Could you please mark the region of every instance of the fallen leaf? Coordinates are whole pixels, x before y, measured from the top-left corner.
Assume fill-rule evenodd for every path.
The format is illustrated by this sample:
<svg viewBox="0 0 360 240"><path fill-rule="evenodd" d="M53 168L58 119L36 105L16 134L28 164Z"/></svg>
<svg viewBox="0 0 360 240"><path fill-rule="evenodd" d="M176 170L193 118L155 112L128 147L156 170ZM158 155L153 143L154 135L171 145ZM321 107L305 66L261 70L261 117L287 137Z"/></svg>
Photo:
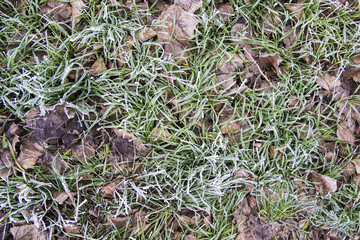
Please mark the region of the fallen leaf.
<svg viewBox="0 0 360 240"><path fill-rule="evenodd" d="M264 55L259 56L258 64L262 70L270 69L272 66L276 71L280 76L282 74L280 69L279 66L282 61L281 57L280 59L280 55L277 51L277 53Z"/></svg>
<svg viewBox="0 0 360 240"><path fill-rule="evenodd" d="M63 204L68 198L69 197L67 193L63 191L57 191L53 193L53 200L59 204Z"/></svg>
<svg viewBox="0 0 360 240"><path fill-rule="evenodd" d="M337 125L337 136L340 140L348 143L352 145L354 145L355 141L355 136L353 131L352 131L347 127L340 123L340 124Z"/></svg>
<svg viewBox="0 0 360 240"><path fill-rule="evenodd" d="M312 171L310 172L311 180L313 183L315 188L320 194L325 196L326 195L329 193L333 193L336 192L337 188L337 183L336 179L331 178L325 175L320 174L314 171Z"/></svg>
<svg viewBox="0 0 360 240"><path fill-rule="evenodd" d="M181 7L186 11L190 13L193 13L200 8L201 8L203 1L201 0L174 0L174 5L176 5Z"/></svg>
<svg viewBox="0 0 360 240"><path fill-rule="evenodd" d="M297 1L297 3L285 3L284 6L286 9L290 11L293 15L297 17L298 20L302 18L301 17L304 11L304 5L305 1L301 0L302 1Z"/></svg>
<svg viewBox="0 0 360 240"><path fill-rule="evenodd" d="M12 175L13 172L11 168L11 163L10 159L12 159L13 158L11 152L7 149L0 149L0 177L4 180L6 180L8 176Z"/></svg>
<svg viewBox="0 0 360 240"><path fill-rule="evenodd" d="M65 2L54 0L49 0L41 6L40 13L41 15L45 15L51 18L58 22L61 22L69 20L71 16L71 8L70 4Z"/></svg>
<svg viewBox="0 0 360 240"><path fill-rule="evenodd" d="M220 13L221 18L226 24L229 20L229 16L234 12L234 8L229 4L223 4L221 5L217 8Z"/></svg>
<svg viewBox="0 0 360 240"><path fill-rule="evenodd" d="M244 68L244 63L245 59L242 55L238 54L236 54L226 53L226 54L220 62L219 65L219 70L223 73L233 73L239 70Z"/></svg>
<svg viewBox="0 0 360 240"><path fill-rule="evenodd" d="M121 138L127 139L131 141L135 144L136 153L140 156L144 156L143 157L149 154L152 148L151 147L144 144L137 138L132 133L128 133L122 130L118 129L113 129L114 133L120 138Z"/></svg>
<svg viewBox="0 0 360 240"><path fill-rule="evenodd" d="M166 130L160 127L156 127L158 128L154 128L151 133L151 137L155 138L155 142L156 141L163 139L167 139L171 137L171 134Z"/></svg>
<svg viewBox="0 0 360 240"><path fill-rule="evenodd" d="M140 41L144 42L156 36L156 32L151 28L150 27L146 27L144 28L137 33L137 35Z"/></svg>
<svg viewBox="0 0 360 240"><path fill-rule="evenodd" d="M92 76L93 74L93 76L103 72L107 70L106 66L104 62L104 58L102 57L101 56L99 60L98 58L90 68L89 71Z"/></svg>
<svg viewBox="0 0 360 240"><path fill-rule="evenodd" d="M63 227L66 233L71 234L76 234L80 232L81 228L82 227L72 223L65 223L64 222Z"/></svg>
<svg viewBox="0 0 360 240"><path fill-rule="evenodd" d="M330 75L329 73L326 73L322 76L318 76L316 79L316 83L323 88L328 91L332 91L335 87L339 87L341 84L340 79L335 76Z"/></svg>
<svg viewBox="0 0 360 240"><path fill-rule="evenodd" d="M114 182L112 182L103 187L101 191L103 195L108 196L113 196L114 193L116 189L116 183Z"/></svg>
<svg viewBox="0 0 360 240"><path fill-rule="evenodd" d="M165 46L163 51L168 55L174 54L175 56L179 54L181 55L180 58L186 55L184 51L189 43L189 39L191 39L195 34L195 29L198 23L198 22L191 13L185 11L182 7L175 5L171 5L162 12L158 19L160 25L156 28L157 36L159 41L164 42Z"/></svg>
<svg viewBox="0 0 360 240"><path fill-rule="evenodd" d="M86 144L80 144L72 148L72 152L74 157L80 161L84 163L86 163L86 160L92 158L95 154L95 149L91 146L85 143Z"/></svg>
<svg viewBox="0 0 360 240"><path fill-rule="evenodd" d="M184 240L196 240L199 238L197 238L193 235L188 235L184 237Z"/></svg>
<svg viewBox="0 0 360 240"><path fill-rule="evenodd" d="M121 229L127 226L127 223L129 219L129 216L123 217L116 217L108 216L108 222L112 224L117 228L115 229Z"/></svg>
<svg viewBox="0 0 360 240"><path fill-rule="evenodd" d="M20 151L20 153L18 157L17 156L17 161L24 170L28 169L33 167L36 163L40 156L42 156L45 152L45 148L35 140L31 137L26 137L21 140Z"/></svg>
<svg viewBox="0 0 360 240"><path fill-rule="evenodd" d="M10 229L10 233L12 234L14 240L46 240L48 235L46 231L40 231L33 225L22 225L20 226L13 227Z"/></svg>
<svg viewBox="0 0 360 240"><path fill-rule="evenodd" d="M73 20L75 25L76 24L81 20L78 17L80 16L82 11L84 10L86 6L84 2L81 0L71 0L71 20Z"/></svg>

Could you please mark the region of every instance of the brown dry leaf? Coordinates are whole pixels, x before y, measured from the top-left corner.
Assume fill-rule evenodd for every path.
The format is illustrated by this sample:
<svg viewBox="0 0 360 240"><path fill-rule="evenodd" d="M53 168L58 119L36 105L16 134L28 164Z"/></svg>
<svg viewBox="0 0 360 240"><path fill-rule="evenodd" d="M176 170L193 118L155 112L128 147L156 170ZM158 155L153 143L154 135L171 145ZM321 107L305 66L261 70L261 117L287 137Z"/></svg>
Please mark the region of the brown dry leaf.
<svg viewBox="0 0 360 240"><path fill-rule="evenodd" d="M360 56L356 57L355 57L351 59L352 62L356 64L360 64Z"/></svg>
<svg viewBox="0 0 360 240"><path fill-rule="evenodd" d="M75 25L76 24L81 20L78 17L80 16L82 11L84 10L86 6L84 2L81 0L72 0L71 3L71 20L73 20Z"/></svg>
<svg viewBox="0 0 360 240"><path fill-rule="evenodd" d="M10 229L10 233L12 234L14 240L46 240L48 235L46 231L41 232L33 225L22 225L20 226L13 227Z"/></svg>
<svg viewBox="0 0 360 240"><path fill-rule="evenodd" d="M108 218L107 218L109 223L113 224L117 229L120 229L126 227L127 223L129 219L129 216L123 217L116 217L108 216Z"/></svg>
<svg viewBox="0 0 360 240"><path fill-rule="evenodd" d="M258 64L263 71L272 67L276 70L276 72L280 75L282 74L280 69L279 66L282 61L281 57L280 59L280 55L277 51L277 53L264 55L259 56Z"/></svg>
<svg viewBox="0 0 360 240"><path fill-rule="evenodd" d="M193 13L200 8L201 8L203 0L174 0L174 5L180 6L181 7L186 11L190 13Z"/></svg>
<svg viewBox="0 0 360 240"><path fill-rule="evenodd" d="M35 140L33 138L29 137L25 137L21 142L20 149L20 153L18 157L17 156L17 161L24 170L28 169L33 167L36 163L39 158L40 157L44 154L45 150L45 148Z"/></svg>
<svg viewBox="0 0 360 240"><path fill-rule="evenodd" d="M122 130L118 129L113 129L114 133L120 138L122 138L130 140L134 143L136 151L136 152L139 156L143 156L143 157L149 154L152 148L151 147L144 144L137 138L132 133L128 133Z"/></svg>
<svg viewBox="0 0 360 240"><path fill-rule="evenodd" d="M61 141L66 147L71 146L78 143L74 140L79 138L79 134L83 131L83 126L79 121L76 115L75 105L68 103L62 103L51 106L45 107L45 113L43 117L37 110L29 112L25 114L27 127L33 131L29 135L34 139L48 144L57 145Z"/></svg>
<svg viewBox="0 0 360 240"><path fill-rule="evenodd" d="M354 81L359 83L360 81L360 67L350 66L349 68L348 66L344 72L341 77L342 77L343 80L347 79L351 79L354 80Z"/></svg>
<svg viewBox="0 0 360 240"><path fill-rule="evenodd" d="M64 222L63 227L66 233L71 234L76 234L80 232L81 228L82 227L71 223L65 223Z"/></svg>
<svg viewBox="0 0 360 240"><path fill-rule="evenodd" d="M356 174L359 175L360 175L360 160L358 156L356 159L351 161L351 162L355 168Z"/></svg>
<svg viewBox="0 0 360 240"><path fill-rule="evenodd" d="M180 53L180 56L176 57L184 57L187 55L184 51L189 43L189 39L191 39L195 34L195 29L198 23L198 22L191 13L184 11L182 7L175 5L171 5L162 12L158 19L159 25L156 29L158 40L165 43L164 53L168 55L172 54L176 55Z"/></svg>
<svg viewBox="0 0 360 240"><path fill-rule="evenodd" d="M355 137L354 132L350 130L347 126L343 126L345 125L341 123L337 125L337 136L340 140L348 143L352 145L354 145L355 141Z"/></svg>
<svg viewBox="0 0 360 240"><path fill-rule="evenodd" d="M226 24L229 20L229 16L234 12L234 8L229 4L223 4L218 7L218 10L220 13L221 18L223 19Z"/></svg>
<svg viewBox="0 0 360 240"><path fill-rule="evenodd" d="M304 5L305 1L303 0L302 0L295 3L286 3L285 2L284 7L297 17L299 19L301 19L301 17L304 11Z"/></svg>
<svg viewBox="0 0 360 240"><path fill-rule="evenodd" d="M114 182L112 182L103 187L101 191L104 196L113 196L114 193L116 189L116 183Z"/></svg>
<svg viewBox="0 0 360 240"><path fill-rule="evenodd" d="M155 138L155 142L156 141L163 139L167 139L171 137L171 134L166 130L161 127L158 127L154 129L153 130L151 133L151 137Z"/></svg>
<svg viewBox="0 0 360 240"><path fill-rule="evenodd" d="M72 148L72 152L74 157L80 161L84 163L86 163L86 160L92 158L95 154L95 149L87 144L80 144Z"/></svg>
<svg viewBox="0 0 360 240"><path fill-rule="evenodd" d="M328 91L332 91L335 87L339 87L341 85L341 81L335 76L330 75L329 73L326 73L322 76L318 76L316 80L316 83L323 88Z"/></svg>
<svg viewBox="0 0 360 240"><path fill-rule="evenodd" d="M53 193L53 200L59 204L63 204L68 198L69 196L66 192L62 191L57 191Z"/></svg>
<svg viewBox="0 0 360 240"><path fill-rule="evenodd" d="M240 130L242 126L240 124L236 119L232 117L235 115L234 111L231 107L227 106L226 105L223 111L222 111L220 119L220 123L224 126L221 127L221 133L224 134L231 134L235 133L239 130ZM232 119L231 121L229 120ZM225 123L227 124L224 124Z"/></svg>
<svg viewBox="0 0 360 240"><path fill-rule="evenodd" d="M71 16L71 8L70 4L65 2L54 0L50 0L42 5L41 7L40 14L42 15L46 15L51 18L58 22L61 22L69 20Z"/></svg>
<svg viewBox="0 0 360 240"><path fill-rule="evenodd" d="M10 151L6 149L5 150L1 149L0 150L0 178L3 178L1 179L6 180L8 176L12 175L13 172L11 168L12 165L11 164L10 159L12 159L12 155Z"/></svg>
<svg viewBox="0 0 360 240"><path fill-rule="evenodd" d="M93 75L93 76L103 72L107 70L104 60L103 56L102 58L101 56L99 60L98 58L94 63L89 70L90 74Z"/></svg>
<svg viewBox="0 0 360 240"><path fill-rule="evenodd" d="M337 189L337 183L336 179L331 178L327 176L320 174L314 171L311 171L311 175L310 176L315 188L320 194L325 196L326 195L329 193L334 193Z"/></svg>
<svg viewBox="0 0 360 240"><path fill-rule="evenodd" d="M156 36L156 32L151 28L150 27L146 27L144 28L137 33L137 37L138 37L140 41L144 42Z"/></svg>
<svg viewBox="0 0 360 240"><path fill-rule="evenodd" d="M184 237L184 240L196 240L199 238L197 238L193 235L188 235Z"/></svg>
<svg viewBox="0 0 360 240"><path fill-rule="evenodd" d="M233 54L228 52L219 63L219 70L223 73L233 73L239 70L244 68L244 65L245 57L239 54Z"/></svg>

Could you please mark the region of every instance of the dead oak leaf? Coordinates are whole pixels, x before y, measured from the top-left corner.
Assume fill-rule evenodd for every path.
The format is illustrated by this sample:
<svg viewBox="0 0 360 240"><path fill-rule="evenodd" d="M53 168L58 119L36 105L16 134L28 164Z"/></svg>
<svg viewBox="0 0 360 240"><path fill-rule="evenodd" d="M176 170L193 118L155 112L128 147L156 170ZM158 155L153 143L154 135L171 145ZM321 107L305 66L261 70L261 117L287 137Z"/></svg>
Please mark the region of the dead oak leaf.
<svg viewBox="0 0 360 240"><path fill-rule="evenodd" d="M8 149L2 150L4 149L0 149L0 178L6 180L8 176L9 176L13 173L11 167L11 163L10 159L12 159L12 155L10 151Z"/></svg>
<svg viewBox="0 0 360 240"><path fill-rule="evenodd" d="M10 233L12 234L14 240L46 240L47 238L47 232L42 232L37 229L34 225L23 225L19 226L13 227L10 229Z"/></svg>
<svg viewBox="0 0 360 240"><path fill-rule="evenodd" d="M329 193L333 193L336 192L337 188L337 183L336 179L331 178L328 176L320 174L314 171L311 171L310 174L311 181L313 182L315 188L320 194L325 196L326 195Z"/></svg>
<svg viewBox="0 0 360 240"><path fill-rule="evenodd" d="M65 2L54 0L50 0L41 6L40 14L43 15L45 15L54 19L55 21L60 22L66 21L70 19L71 15L71 8L70 4Z"/></svg>
<svg viewBox="0 0 360 240"><path fill-rule="evenodd" d="M285 2L284 7L289 11L295 16L299 19L301 19L301 17L304 11L304 5L305 1L301 0L296 3L286 3Z"/></svg>

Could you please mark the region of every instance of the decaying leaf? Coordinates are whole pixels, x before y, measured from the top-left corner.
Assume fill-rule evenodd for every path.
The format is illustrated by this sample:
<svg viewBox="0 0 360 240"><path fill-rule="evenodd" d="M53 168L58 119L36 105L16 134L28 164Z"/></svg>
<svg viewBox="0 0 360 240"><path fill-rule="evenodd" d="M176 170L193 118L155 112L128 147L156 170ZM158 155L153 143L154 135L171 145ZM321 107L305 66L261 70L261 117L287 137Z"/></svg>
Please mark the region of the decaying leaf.
<svg viewBox="0 0 360 240"><path fill-rule="evenodd" d="M328 91L332 91L335 87L339 87L341 84L340 79L335 76L330 75L329 73L326 73L322 76L318 76L316 80L316 83L326 90Z"/></svg>
<svg viewBox="0 0 360 240"><path fill-rule="evenodd" d="M300 20L303 13L304 9L304 5L305 1L303 0L299 1L296 2L298 3L286 3L285 2L284 7L297 17Z"/></svg>
<svg viewBox="0 0 360 240"><path fill-rule="evenodd" d="M95 154L96 150L95 152L96 145L93 139L90 135L85 137L85 140L83 140L83 143L81 143L72 148L72 152L74 157L85 164L86 160L92 158Z"/></svg>
<svg viewBox="0 0 360 240"><path fill-rule="evenodd" d="M96 75L103 72L107 70L104 60L103 56L102 58L101 56L99 60L98 58L94 63L89 70L89 71L91 75Z"/></svg>
<svg viewBox="0 0 360 240"><path fill-rule="evenodd" d="M156 32L151 28L150 27L146 27L144 28L137 33L137 35L140 41L144 42L156 36Z"/></svg>
<svg viewBox="0 0 360 240"><path fill-rule="evenodd" d="M218 11L220 12L221 20L222 18L225 23L227 23L229 20L229 16L234 12L234 8L229 4L223 4L218 7Z"/></svg>
<svg viewBox="0 0 360 240"><path fill-rule="evenodd" d="M55 21L60 22L66 21L70 19L71 15L71 6L69 3L61 1L55 0L49 0L41 6L40 15L45 15L54 19Z"/></svg>
<svg viewBox="0 0 360 240"><path fill-rule="evenodd" d="M63 204L68 198L69 197L67 193L63 191L57 191L53 193L53 200L59 204Z"/></svg>
<svg viewBox="0 0 360 240"><path fill-rule="evenodd" d="M11 159L13 158L11 152L7 149L0 149L0 177L5 180L6 180L8 176L9 176L13 173L11 167Z"/></svg>
<svg viewBox="0 0 360 240"><path fill-rule="evenodd" d="M320 194L325 196L326 195L329 193L333 193L336 192L337 188L337 183L336 179L331 178L327 176L320 174L314 171L311 171L311 175L310 176L315 188Z"/></svg>
<svg viewBox="0 0 360 240"><path fill-rule="evenodd" d="M155 137L155 141L163 139L167 139L171 137L171 134L166 130L160 127L157 127L156 129L155 127L151 133L151 135L154 139Z"/></svg>
<svg viewBox="0 0 360 240"><path fill-rule="evenodd" d="M180 57L184 57L185 52L183 52L186 48L189 43L189 39L191 39L195 34L195 29L198 23L192 14L186 11L182 7L175 5L171 5L163 11L159 18L159 25L156 29L157 35L159 41L164 42L165 46L165 53L173 54L176 55L180 52Z"/></svg>
<svg viewBox="0 0 360 240"><path fill-rule="evenodd" d="M129 219L129 216L121 217L116 217L108 216L108 222L112 224L118 229L124 228L126 226Z"/></svg>
<svg viewBox="0 0 360 240"><path fill-rule="evenodd" d="M71 223L65 223L64 222L63 227L66 232L66 233L71 234L76 234L80 232L81 228L81 226Z"/></svg>
<svg viewBox="0 0 360 240"><path fill-rule="evenodd" d="M81 20L78 17L80 16L82 11L84 10L86 6L84 2L81 0L72 0L71 3L71 20L73 20L75 24L79 22Z"/></svg>
<svg viewBox="0 0 360 240"><path fill-rule="evenodd" d="M184 237L184 240L196 240L199 238L197 238L193 235L188 235Z"/></svg>
<svg viewBox="0 0 360 240"><path fill-rule="evenodd" d="M190 13L193 13L200 8L201 8L203 0L174 0L174 5L180 6L181 7L186 11Z"/></svg>
<svg viewBox="0 0 360 240"><path fill-rule="evenodd" d="M48 235L46 231L40 231L33 225L22 225L20 226L12 227L10 230L14 240L46 240Z"/></svg>
<svg viewBox="0 0 360 240"><path fill-rule="evenodd" d="M280 76L282 74L280 69L279 66L282 61L278 52L277 53L264 55L259 56L259 58L258 63L261 69L264 70L270 69L272 66L276 71Z"/></svg>
<svg viewBox="0 0 360 240"><path fill-rule="evenodd" d="M134 143L136 151L136 154L140 156L145 156L150 153L151 149L151 146L146 145L142 143L139 139L134 136L134 134L125 132L125 131L118 129L113 129L114 132L119 138L128 139L128 141L130 141Z"/></svg>
<svg viewBox="0 0 360 240"><path fill-rule="evenodd" d="M44 154L45 150L44 146L43 146L34 139L30 137L25 137L21 142L20 149L20 153L18 157L17 156L17 161L21 166L25 170L33 167L36 163L39 158L40 157Z"/></svg>
<svg viewBox="0 0 360 240"><path fill-rule="evenodd" d="M349 129L349 127L341 123L337 125L337 136L340 140L348 143L353 145L355 142L355 136L353 131Z"/></svg>

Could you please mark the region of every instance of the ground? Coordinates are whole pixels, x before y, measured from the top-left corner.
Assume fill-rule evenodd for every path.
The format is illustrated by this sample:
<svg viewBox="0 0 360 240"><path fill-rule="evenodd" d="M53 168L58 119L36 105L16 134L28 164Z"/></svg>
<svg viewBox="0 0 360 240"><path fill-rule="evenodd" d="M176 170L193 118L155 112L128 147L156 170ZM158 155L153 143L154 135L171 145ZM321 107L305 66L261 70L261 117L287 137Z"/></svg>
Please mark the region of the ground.
<svg viewBox="0 0 360 240"><path fill-rule="evenodd" d="M209 1L205 0L63 0L3 0L0 4L0 133L2 146L0 150L0 234L3 239L234 239L360 239L359 221L360 217L359 187L360 173L360 84L360 10L358 1L334 0Z"/></svg>

